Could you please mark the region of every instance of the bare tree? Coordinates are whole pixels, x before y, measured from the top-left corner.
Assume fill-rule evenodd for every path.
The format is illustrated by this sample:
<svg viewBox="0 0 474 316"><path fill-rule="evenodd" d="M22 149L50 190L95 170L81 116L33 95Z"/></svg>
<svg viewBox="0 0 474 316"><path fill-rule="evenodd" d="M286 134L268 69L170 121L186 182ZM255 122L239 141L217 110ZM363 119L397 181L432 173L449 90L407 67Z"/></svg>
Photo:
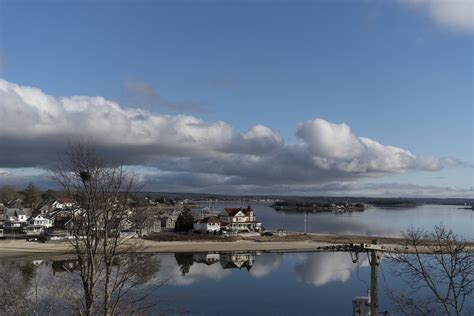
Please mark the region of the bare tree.
<svg viewBox="0 0 474 316"><path fill-rule="evenodd" d="M74 198L80 206L80 210L74 213L70 227L72 234L70 241L78 259L78 267L84 293L84 304L82 314L89 315L97 313L100 307L104 316L116 313L116 307L124 292L124 288L128 280L128 274L114 266L121 252L126 251L125 247L133 247L129 241L130 237L124 237L121 233L133 211L128 202L131 194L136 191L137 187L135 177L127 172L123 166L106 164L97 152L94 145L84 142L69 145L65 161L53 172L53 176L62 187L68 196Z"/></svg>
<svg viewBox="0 0 474 316"><path fill-rule="evenodd" d="M402 279L408 284L410 291L402 294L389 293L399 312L409 315L461 315L465 313L466 303L473 298L474 290L474 257L469 244L460 240L456 234L442 225L438 225L430 232L420 229L411 228L406 232L404 237L408 240L408 249L413 249L413 253L402 253L390 256L392 261L395 265L393 273Z"/></svg>

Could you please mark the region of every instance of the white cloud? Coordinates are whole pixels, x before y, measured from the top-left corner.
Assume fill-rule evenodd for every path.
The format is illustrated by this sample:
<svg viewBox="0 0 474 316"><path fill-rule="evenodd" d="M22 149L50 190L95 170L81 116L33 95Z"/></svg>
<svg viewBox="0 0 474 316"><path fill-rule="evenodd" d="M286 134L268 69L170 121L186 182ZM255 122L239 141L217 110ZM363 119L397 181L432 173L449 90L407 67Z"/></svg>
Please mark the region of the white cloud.
<svg viewBox="0 0 474 316"><path fill-rule="evenodd" d="M403 0L401 1L415 8L424 10L431 18L439 24L455 31L461 31L474 32L474 2L471 0Z"/></svg>
<svg viewBox="0 0 474 316"><path fill-rule="evenodd" d="M438 159L430 158L418 158L410 152L401 148L383 145L369 138L356 136L348 125L344 123L340 124L333 123L320 119L316 119L302 123L298 127L297 136L303 140L307 145L314 158L316 164L325 169L336 169L351 172L395 172L413 169L432 170L437 170L442 167Z"/></svg>
<svg viewBox="0 0 474 316"><path fill-rule="evenodd" d="M295 144L287 144L278 132L260 124L255 125L245 132L236 133L233 127L224 122L208 122L190 115L162 115L136 108L124 108L117 103L101 97L76 96L59 98L48 95L36 88L22 86L0 79L0 139L4 155L0 155L0 168L36 167L46 168L58 160L58 154L63 152L69 139L86 138L90 137L107 158L133 166L146 166L156 171L155 178L148 176L148 181L156 186L162 185L161 191L181 187L185 184L196 189L227 186L245 188L299 186L309 187L339 181L351 181L362 178L416 170L432 171L458 164L458 161L428 157L419 157L405 149L384 145L370 138L357 136L346 123L337 124L321 119L309 120L298 125L296 133L302 142Z"/></svg>

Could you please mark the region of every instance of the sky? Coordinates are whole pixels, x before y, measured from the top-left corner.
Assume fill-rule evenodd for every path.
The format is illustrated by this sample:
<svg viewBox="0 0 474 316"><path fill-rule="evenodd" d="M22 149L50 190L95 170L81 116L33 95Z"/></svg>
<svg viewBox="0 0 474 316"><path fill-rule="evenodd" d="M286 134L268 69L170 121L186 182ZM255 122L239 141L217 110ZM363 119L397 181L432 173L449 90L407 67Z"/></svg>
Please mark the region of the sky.
<svg viewBox="0 0 474 316"><path fill-rule="evenodd" d="M70 140L93 139L101 153L110 160L122 162L139 175L145 190L156 191L259 194L473 197L473 69L474 1L403 0L395 1L150 1L0 1L0 185L11 185L21 188L31 181L44 189L55 186L48 174Z"/></svg>

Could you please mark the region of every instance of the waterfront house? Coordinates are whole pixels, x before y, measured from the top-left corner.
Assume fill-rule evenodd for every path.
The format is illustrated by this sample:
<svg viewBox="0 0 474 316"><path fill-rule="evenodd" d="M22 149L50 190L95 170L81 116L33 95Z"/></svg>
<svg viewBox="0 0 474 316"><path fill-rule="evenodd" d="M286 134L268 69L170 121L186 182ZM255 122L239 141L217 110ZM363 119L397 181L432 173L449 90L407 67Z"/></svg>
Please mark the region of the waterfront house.
<svg viewBox="0 0 474 316"><path fill-rule="evenodd" d="M249 206L246 208L225 208L219 216L221 223L222 228L229 231L246 232L257 232L261 231L261 223L256 221L256 215L253 209Z"/></svg>
<svg viewBox="0 0 474 316"><path fill-rule="evenodd" d="M199 232L206 233L210 233L219 232L221 228L221 224L219 219L217 217L213 216L209 216L199 220L195 221L193 227L194 231Z"/></svg>

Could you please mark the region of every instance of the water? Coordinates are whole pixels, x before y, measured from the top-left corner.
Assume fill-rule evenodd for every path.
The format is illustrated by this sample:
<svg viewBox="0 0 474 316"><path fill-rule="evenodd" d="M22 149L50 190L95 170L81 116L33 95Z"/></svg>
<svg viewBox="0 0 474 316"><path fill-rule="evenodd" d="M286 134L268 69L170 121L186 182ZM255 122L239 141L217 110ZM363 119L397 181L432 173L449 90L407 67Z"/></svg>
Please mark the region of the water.
<svg viewBox="0 0 474 316"><path fill-rule="evenodd" d="M367 256L362 253L357 263L353 263L354 257L349 253L329 253L301 253L283 254L275 253L169 254L149 255L155 269L143 277L144 283L137 288L151 297L157 303L151 314L234 315L352 315L352 300L357 296L364 296L370 286L370 269ZM14 294L30 298L35 293L39 293L39 302L49 300L54 304L60 304L60 310L68 304L60 301L58 293L65 293L72 288L80 286L72 261L37 261L33 264L22 262L0 262L0 268L5 275L17 277L11 280L11 284L1 284L5 297L14 297ZM391 273L398 268L387 260L382 259L379 276L380 302L380 310L393 312L395 308L392 301L386 295L387 291L406 292L408 286ZM24 292L18 292L25 284L26 280L31 280ZM472 311L474 301L468 301L467 311ZM1 277L0 284L6 279Z"/></svg>
<svg viewBox="0 0 474 316"><path fill-rule="evenodd" d="M366 211L340 214L324 213L307 213L307 232L331 234L365 235L372 236L393 237L400 236L402 231L406 231L410 226L423 227L429 230L441 223L454 231L461 237L465 239L474 240L474 211L463 209L459 206L453 205L423 205L418 207L402 208L380 208L371 206ZM281 228L291 231L304 231L304 212L292 212L276 211L267 204L261 203L250 203L257 215L257 220L262 222L265 229L274 230ZM232 202L218 202L214 209L220 211L225 207L246 207L248 203Z"/></svg>
<svg viewBox="0 0 474 316"><path fill-rule="evenodd" d="M370 283L370 268L366 254L361 254L357 263L353 263L354 255L349 253L328 253L296 253L288 254L266 253L212 254L171 254L145 255L153 268L141 269L138 259L136 270L142 274L143 283L135 288L142 293L147 293L157 304L151 314L237 315L351 315L353 297L365 295ZM401 208L385 209L372 207L363 212L345 214L307 213L307 232L343 234L389 236L399 236L400 232L412 226L430 229L441 222L466 239L474 240L474 212L454 206L427 205L414 208ZM2 298L11 298L11 304L36 310L48 303L59 306L57 314L66 313L63 309L71 301L66 294L72 291L75 297L81 294L80 283L73 263L56 261L16 262L0 261L0 286ZM275 211L266 204L253 203L252 207L256 210L258 220L268 229L284 228L290 231L304 231L304 213ZM388 291L404 292L408 290L407 284L392 274L400 268L382 258L379 275L380 311L395 311L395 305L387 295ZM216 208L247 206L240 203L219 203ZM474 300L472 296L467 303L469 309L466 315L473 315ZM35 298L33 303L16 305L19 300L23 302L25 298Z"/></svg>

